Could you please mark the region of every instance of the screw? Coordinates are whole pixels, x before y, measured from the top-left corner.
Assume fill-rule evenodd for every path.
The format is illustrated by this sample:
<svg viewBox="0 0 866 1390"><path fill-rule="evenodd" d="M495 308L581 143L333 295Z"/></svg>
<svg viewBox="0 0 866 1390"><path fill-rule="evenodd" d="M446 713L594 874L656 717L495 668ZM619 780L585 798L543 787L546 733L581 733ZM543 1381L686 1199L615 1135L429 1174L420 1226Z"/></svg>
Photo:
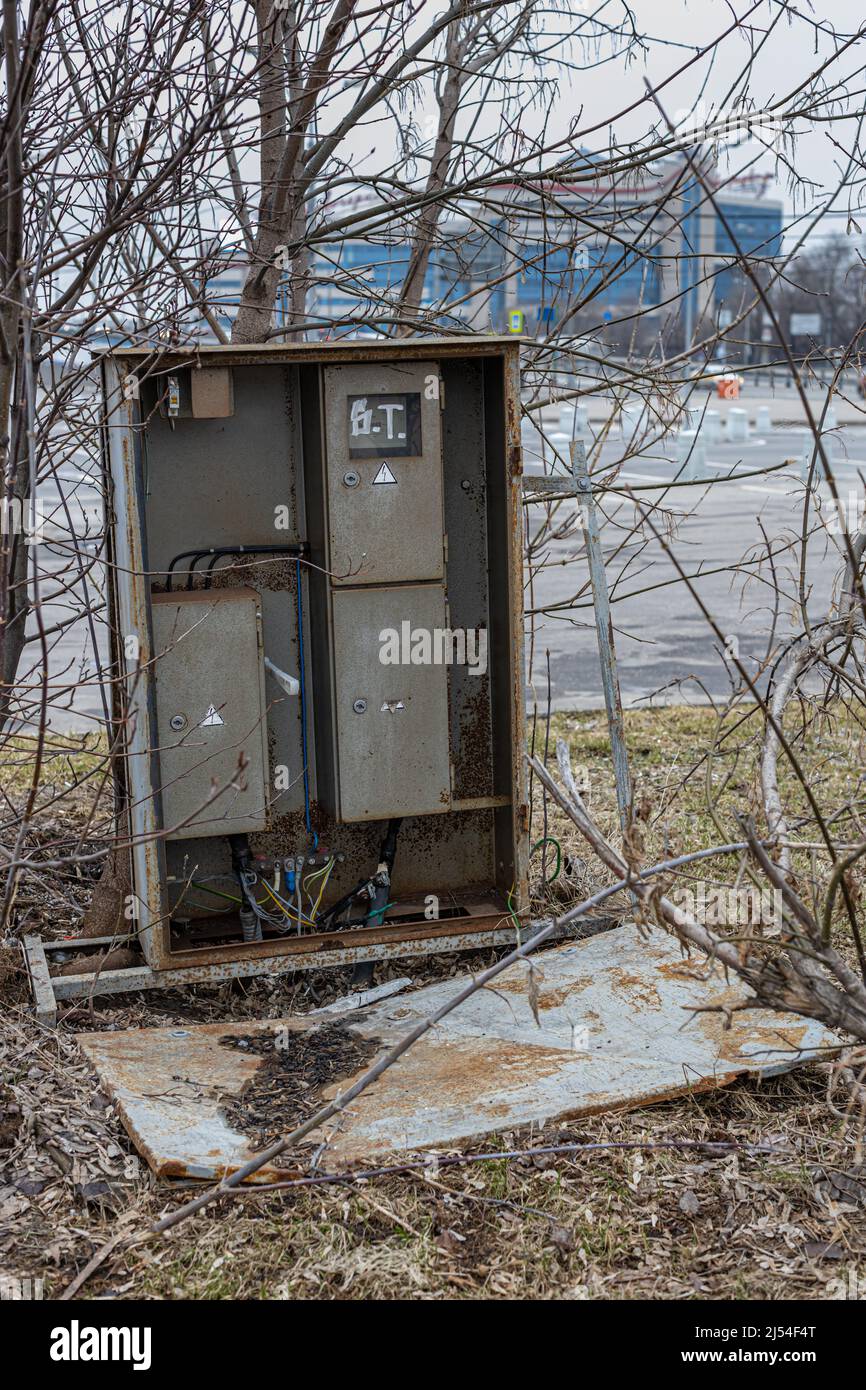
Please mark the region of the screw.
<svg viewBox="0 0 866 1390"><path fill-rule="evenodd" d="M176 714L170 718L170 726L172 730L179 731L186 726L187 720L183 714Z"/></svg>
<svg viewBox="0 0 866 1390"><path fill-rule="evenodd" d="M347 488L354 488L358 486L360 482L360 476L356 471L351 470L344 473L342 481Z"/></svg>
<svg viewBox="0 0 866 1390"><path fill-rule="evenodd" d="M365 712L367 708L367 703L366 699L360 698L353 701L353 709L355 713L360 714Z"/></svg>

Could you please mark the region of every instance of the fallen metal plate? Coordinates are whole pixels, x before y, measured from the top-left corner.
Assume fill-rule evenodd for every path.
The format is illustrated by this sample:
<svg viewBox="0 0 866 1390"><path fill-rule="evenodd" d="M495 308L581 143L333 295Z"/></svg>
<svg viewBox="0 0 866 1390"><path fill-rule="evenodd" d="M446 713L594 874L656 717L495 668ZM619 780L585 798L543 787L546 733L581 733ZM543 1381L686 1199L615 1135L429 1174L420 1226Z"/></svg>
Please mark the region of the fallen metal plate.
<svg viewBox="0 0 866 1390"><path fill-rule="evenodd" d="M702 960L684 960L675 941L658 931L645 941L631 925L546 952L533 962L539 1023L532 1014L529 963L520 961L454 1011L353 1103L349 1112L311 1136L306 1147L278 1160L294 1172L327 1139L321 1167L336 1168L398 1152L455 1144L494 1131L657 1102L674 1096L723 1086L745 1072L772 1073L840 1047L839 1039L811 1020L765 1012L693 1012L713 1005L729 1009L746 997L745 989ZM82 1035L79 1041L113 1100L133 1141L159 1176L211 1178L233 1170L252 1157L256 1125L245 1123L245 1104L272 1117L287 1095L300 1096L297 1124L327 1099L348 1087L378 1055L457 992L466 978L445 981L342 1017L312 1017ZM331 1072L324 1077L316 1058L328 1056ZM259 1180L273 1179L275 1169L261 1169Z"/></svg>

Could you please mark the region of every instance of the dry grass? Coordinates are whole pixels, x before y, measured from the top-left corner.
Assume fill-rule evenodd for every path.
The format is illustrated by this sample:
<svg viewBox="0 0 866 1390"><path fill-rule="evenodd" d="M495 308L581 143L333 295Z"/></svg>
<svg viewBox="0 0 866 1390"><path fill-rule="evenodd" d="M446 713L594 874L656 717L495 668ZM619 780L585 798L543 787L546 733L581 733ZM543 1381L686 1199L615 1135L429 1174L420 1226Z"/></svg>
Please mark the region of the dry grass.
<svg viewBox="0 0 866 1390"><path fill-rule="evenodd" d="M567 1142L659 1142L670 1140L773 1142L775 1153L714 1155L699 1151L613 1150L552 1157L532 1155L331 1187L241 1196L182 1225L168 1236L115 1249L84 1287L84 1296L217 1299L348 1298L821 1298L850 1267L866 1271L866 1175L858 1145L861 1118L827 1105L827 1068L814 1065L772 1080L742 1079L726 1090L674 1101L653 1108L488 1137L476 1152ZM276 1016L307 1010L342 991L340 972L94 1001L69 1008L55 1033L40 1028L29 1015L12 955L0 960L0 987L7 1012L0 1038L0 1273L45 1278L47 1296L57 1295L111 1235L134 1235L183 1196L157 1186L132 1149L75 1045L77 1030ZM706 742L712 716L704 711L665 710L628 718L633 763L648 804L646 858L705 843L714 830L702 776L682 777ZM575 763L588 766L592 810L612 831L615 824L604 723L600 715L557 716L554 732L566 732ZM548 829L563 841L569 871L538 896L570 901L597 873L568 827L552 814ZM825 729L813 752L815 778L850 780L851 731ZM733 807L748 807L754 794L753 758L741 751L715 812L727 824ZM418 984L484 964L491 956L440 959L416 970ZM74 824L75 806L57 814Z"/></svg>
<svg viewBox="0 0 866 1390"><path fill-rule="evenodd" d="M647 865L711 845L742 840L740 816L747 815L763 826L758 762L762 721L752 706L720 722L708 708L668 708L627 713L626 729L636 801L642 815L643 863ZM819 803L832 810L850 805L854 810L836 818L833 829L837 839L859 841L866 802L862 769L866 760L866 737L850 711L840 706L802 726L795 711L785 725L790 736L800 734L799 754ZM555 714L551 722L548 753L555 773L555 739L562 736L569 745L573 767L583 777L589 810L612 843L621 845L604 713ZM548 813L548 832L561 840L570 872L546 892L548 906L560 908L610 881L610 876L588 858L587 846L571 822L552 804ZM821 901L828 860L823 850L793 850L792 863L800 893L811 906ZM809 811L806 796L782 758L780 762L780 785L796 842L816 843L817 831L806 823ZM678 876L676 883L696 891L701 882L707 894L736 882L738 859L720 856ZM835 945L855 960L840 894L834 915ZM866 872L862 861L847 876L855 900L861 899ZM538 754L544 751L545 729L539 720L535 741ZM537 790L533 834L542 834Z"/></svg>

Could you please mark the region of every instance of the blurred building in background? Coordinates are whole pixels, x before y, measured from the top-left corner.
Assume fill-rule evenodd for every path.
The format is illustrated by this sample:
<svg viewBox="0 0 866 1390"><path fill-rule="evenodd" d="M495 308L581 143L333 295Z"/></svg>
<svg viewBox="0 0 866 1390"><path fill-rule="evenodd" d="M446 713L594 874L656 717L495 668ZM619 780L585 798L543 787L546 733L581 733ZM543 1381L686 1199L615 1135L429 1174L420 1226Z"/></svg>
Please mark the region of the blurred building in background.
<svg viewBox="0 0 866 1390"><path fill-rule="evenodd" d="M667 344L691 344L736 321L754 297L754 289L738 265L739 253L749 256L758 273L781 253L784 204L766 195L767 176L712 181L715 187L712 201L696 181L684 156L673 156L657 167L613 186L594 182L590 162L583 183L530 186L505 184L485 189L483 200L466 202L441 220L426 272L419 329L503 332L519 328L532 338L546 339L601 330L615 347L647 348L661 335ZM317 239L306 272L308 281L306 335L313 338L389 332L411 255L411 227L373 237L341 237L332 243ZM240 257L231 256L208 283L208 303L228 332L239 299L245 268ZM362 189L323 211L328 218L381 205ZM751 324L735 336L760 342L760 329ZM284 301L275 312L275 330L289 323Z"/></svg>

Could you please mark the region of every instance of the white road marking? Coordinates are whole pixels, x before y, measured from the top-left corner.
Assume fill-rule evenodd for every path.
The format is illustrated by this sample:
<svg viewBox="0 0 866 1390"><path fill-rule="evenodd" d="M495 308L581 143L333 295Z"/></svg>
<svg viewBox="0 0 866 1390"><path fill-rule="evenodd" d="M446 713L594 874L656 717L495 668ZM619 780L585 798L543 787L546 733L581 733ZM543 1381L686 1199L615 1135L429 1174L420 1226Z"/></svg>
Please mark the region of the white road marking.
<svg viewBox="0 0 866 1390"><path fill-rule="evenodd" d="M788 497L789 493L785 490L763 487L756 485L741 484L740 490L748 492L753 492L760 493L765 496L770 495L774 495L784 497Z"/></svg>

